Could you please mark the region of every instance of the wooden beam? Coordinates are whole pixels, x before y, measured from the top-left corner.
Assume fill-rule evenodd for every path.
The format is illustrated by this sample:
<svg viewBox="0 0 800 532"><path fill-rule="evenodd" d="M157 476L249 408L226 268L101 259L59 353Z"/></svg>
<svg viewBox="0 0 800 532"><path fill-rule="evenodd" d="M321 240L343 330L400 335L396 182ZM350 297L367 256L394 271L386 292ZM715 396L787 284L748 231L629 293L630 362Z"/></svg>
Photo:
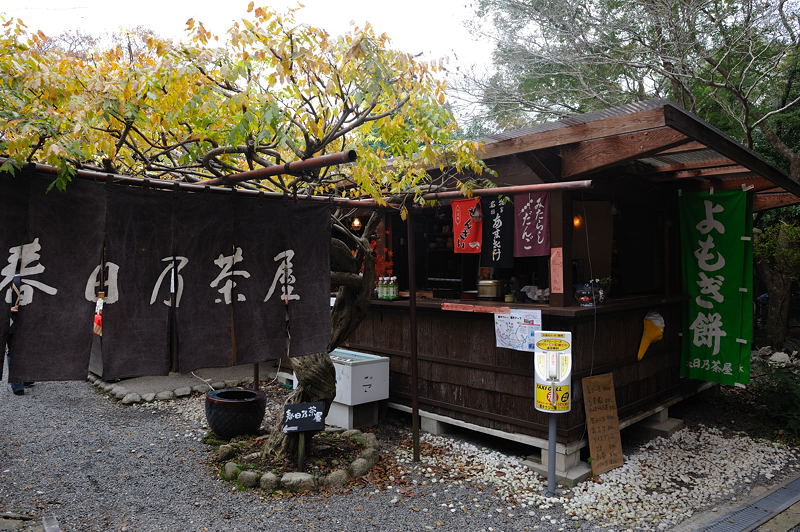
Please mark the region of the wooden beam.
<svg viewBox="0 0 800 532"><path fill-rule="evenodd" d="M771 189L775 192L782 192L783 188L776 187L774 183L769 180L754 174L750 174L742 177L724 178L714 178L709 180L710 185L719 190L725 190L740 189L742 186L751 187L757 192Z"/></svg>
<svg viewBox="0 0 800 532"><path fill-rule="evenodd" d="M800 204L800 196L787 192L782 193L772 194L755 194L753 205L753 210L757 212L796 204Z"/></svg>
<svg viewBox="0 0 800 532"><path fill-rule="evenodd" d="M536 151L530 151L517 154L514 156L527 166L540 178L545 181L554 181L558 179L561 173L561 160L559 156L547 150L540 150Z"/></svg>
<svg viewBox="0 0 800 532"><path fill-rule="evenodd" d="M657 165L649 165L653 168L652 173L660 173L678 171L702 168L707 168L725 166L733 166L737 164L736 162L726 158L716 158L712 160L699 161L688 163L675 164Z"/></svg>
<svg viewBox="0 0 800 532"><path fill-rule="evenodd" d="M693 141L682 145L664 150L659 152L654 155L665 155L679 153L685 153L695 151L700 151L710 149L700 142Z"/></svg>
<svg viewBox="0 0 800 532"><path fill-rule="evenodd" d="M561 259L560 271L550 271L550 287L551 291L549 305L553 307L565 307L574 305L572 270L572 244L573 230L572 197L569 191L558 190L550 192L549 196L550 208L550 239L551 251L560 249ZM553 276L561 277L563 293L553 293ZM551 269L553 266L553 261L551 256Z"/></svg>
<svg viewBox="0 0 800 532"><path fill-rule="evenodd" d="M637 131L661 127L665 125L663 107L601 119L573 125L556 126L552 129L530 133L507 139L484 144L477 152L477 156L483 159L489 159L533 150L565 145L585 140L599 138Z"/></svg>
<svg viewBox="0 0 800 532"><path fill-rule="evenodd" d="M588 140L565 146L561 149L562 163L561 179L568 178L605 168L632 160L639 159L678 145L687 143L691 140L684 134L667 127L662 127L638 132L616 135L600 139Z"/></svg>
<svg viewBox="0 0 800 532"><path fill-rule="evenodd" d="M726 157L735 161L796 195L800 196L800 183L795 182L779 169L758 155L746 148L715 128L696 117L690 115L685 111L671 104L665 104L664 108L665 123L671 127L702 143Z"/></svg>
<svg viewBox="0 0 800 532"><path fill-rule="evenodd" d="M739 165L734 166L728 166L679 171L663 176L676 179L693 178L702 178L706 177L727 175L748 174L753 174L752 170L746 167Z"/></svg>

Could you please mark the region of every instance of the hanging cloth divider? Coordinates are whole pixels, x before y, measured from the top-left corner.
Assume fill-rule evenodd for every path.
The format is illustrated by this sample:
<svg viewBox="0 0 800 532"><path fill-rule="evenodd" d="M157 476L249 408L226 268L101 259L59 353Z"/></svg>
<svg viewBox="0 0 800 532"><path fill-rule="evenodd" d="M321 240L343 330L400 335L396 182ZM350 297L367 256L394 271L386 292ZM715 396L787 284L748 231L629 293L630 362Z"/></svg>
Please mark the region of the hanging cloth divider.
<svg viewBox="0 0 800 532"><path fill-rule="evenodd" d="M105 222L105 261L99 269L100 274L94 288L107 294L103 313L102 362L102 375L105 380L145 375L165 375L171 370L170 349L170 316L176 299L172 292L176 267L172 239L172 210L175 193L156 190L150 187L132 187L122 184L106 184L107 215Z"/></svg>
<svg viewBox="0 0 800 532"><path fill-rule="evenodd" d="M28 225L28 182L20 177L15 177L0 173L0 354L5 355L5 346L11 317L12 297L13 291L11 287L14 274L18 273L20 266L19 262L12 264L9 256L11 249L29 242Z"/></svg>
<svg viewBox="0 0 800 532"><path fill-rule="evenodd" d="M27 237L16 243L22 253L3 258L15 266L19 260L23 294L14 341L14 356L11 361L10 376L11 381L67 380L83 380L87 376L92 338L92 319L95 303L85 298L86 286L101 259L106 207L104 188L83 180L73 182L68 193L50 189L50 180L23 170L13 179L27 189L24 193L28 204L26 216L29 232ZM0 212L7 208L6 197L1 197Z"/></svg>

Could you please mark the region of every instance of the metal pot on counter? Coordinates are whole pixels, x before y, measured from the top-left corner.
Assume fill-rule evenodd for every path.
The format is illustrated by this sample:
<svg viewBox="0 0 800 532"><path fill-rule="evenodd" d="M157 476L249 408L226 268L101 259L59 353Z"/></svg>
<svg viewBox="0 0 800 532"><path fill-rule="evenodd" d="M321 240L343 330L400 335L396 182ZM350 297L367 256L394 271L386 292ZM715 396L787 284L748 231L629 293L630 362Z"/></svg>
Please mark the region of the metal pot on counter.
<svg viewBox="0 0 800 532"><path fill-rule="evenodd" d="M480 280L478 283L478 298L485 299L502 300L504 296L505 281L501 280Z"/></svg>

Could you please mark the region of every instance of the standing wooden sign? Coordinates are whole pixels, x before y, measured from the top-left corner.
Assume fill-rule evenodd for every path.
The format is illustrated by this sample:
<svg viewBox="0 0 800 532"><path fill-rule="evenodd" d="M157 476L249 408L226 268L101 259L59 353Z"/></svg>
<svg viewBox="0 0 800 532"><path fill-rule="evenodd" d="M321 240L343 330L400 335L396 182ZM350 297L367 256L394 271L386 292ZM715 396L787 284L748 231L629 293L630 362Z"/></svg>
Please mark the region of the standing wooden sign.
<svg viewBox="0 0 800 532"><path fill-rule="evenodd" d="M600 375L583 378L582 384L591 458L592 474L596 476L622 465L624 461L622 451L618 417L612 372Z"/></svg>
<svg viewBox="0 0 800 532"><path fill-rule="evenodd" d="M284 405L284 414L283 433L296 432L320 431L325 428L324 402L319 401L317 402L307 402L288 405Z"/></svg>

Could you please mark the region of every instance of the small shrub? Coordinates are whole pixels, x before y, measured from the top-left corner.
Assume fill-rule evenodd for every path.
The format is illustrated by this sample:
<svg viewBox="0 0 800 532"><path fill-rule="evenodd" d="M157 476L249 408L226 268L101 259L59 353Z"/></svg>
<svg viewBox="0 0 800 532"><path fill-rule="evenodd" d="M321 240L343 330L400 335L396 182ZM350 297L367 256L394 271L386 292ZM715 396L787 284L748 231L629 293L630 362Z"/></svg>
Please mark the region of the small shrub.
<svg viewBox="0 0 800 532"><path fill-rule="evenodd" d="M765 415L783 425L786 432L796 436L800 436L800 367L793 365L780 366L767 363L763 365L763 374L753 379L751 389L757 404L763 408Z"/></svg>

